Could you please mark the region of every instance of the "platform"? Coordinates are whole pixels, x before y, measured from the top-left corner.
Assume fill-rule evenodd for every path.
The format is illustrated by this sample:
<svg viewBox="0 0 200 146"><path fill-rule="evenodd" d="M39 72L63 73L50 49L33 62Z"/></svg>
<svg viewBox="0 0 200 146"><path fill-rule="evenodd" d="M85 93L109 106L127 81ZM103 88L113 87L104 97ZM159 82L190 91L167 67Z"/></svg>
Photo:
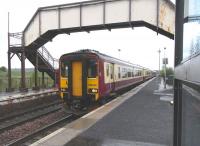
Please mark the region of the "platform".
<svg viewBox="0 0 200 146"><path fill-rule="evenodd" d="M157 77L142 84L123 95L110 102L75 121L58 130L36 142L30 146L62 146L60 145L69 146L168 146L172 145L173 131L173 106L169 103L173 99L172 88L164 89L161 88L160 80ZM163 98L168 100L162 100Z"/></svg>
<svg viewBox="0 0 200 146"><path fill-rule="evenodd" d="M20 102L24 100L31 99L30 97L37 97L43 94L43 95L48 94L53 94L59 91L58 90L57 88L50 88L48 89L43 89L38 91L34 90L30 90L27 92L20 92L16 91L18 92L4 93L0 93L0 105L5 104L12 101L13 102Z"/></svg>

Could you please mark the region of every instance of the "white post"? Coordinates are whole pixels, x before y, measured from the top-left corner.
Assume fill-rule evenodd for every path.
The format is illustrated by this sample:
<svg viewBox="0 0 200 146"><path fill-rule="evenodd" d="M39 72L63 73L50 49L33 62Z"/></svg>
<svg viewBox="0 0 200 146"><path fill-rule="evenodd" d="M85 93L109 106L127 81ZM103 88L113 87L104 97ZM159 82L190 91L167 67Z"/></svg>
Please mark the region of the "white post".
<svg viewBox="0 0 200 146"><path fill-rule="evenodd" d="M120 58L120 53L121 49L118 49L119 55L119 60Z"/></svg>
<svg viewBox="0 0 200 146"><path fill-rule="evenodd" d="M165 52L166 48L164 48L164 89L166 89L166 63Z"/></svg>
<svg viewBox="0 0 200 146"><path fill-rule="evenodd" d="M159 56L159 78L160 76L160 56L161 50L160 49L158 50Z"/></svg>

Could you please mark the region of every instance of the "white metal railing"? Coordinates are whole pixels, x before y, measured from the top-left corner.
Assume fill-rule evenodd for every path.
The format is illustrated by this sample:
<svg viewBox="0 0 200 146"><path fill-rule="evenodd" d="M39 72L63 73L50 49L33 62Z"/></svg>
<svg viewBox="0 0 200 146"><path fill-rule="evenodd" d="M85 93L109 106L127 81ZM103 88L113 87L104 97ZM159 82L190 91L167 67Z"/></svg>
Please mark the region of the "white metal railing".
<svg viewBox="0 0 200 146"><path fill-rule="evenodd" d="M38 52L43 58L44 59L50 64L53 69L58 69L59 66L58 59L53 58L53 57L49 52L43 45L42 47L38 49Z"/></svg>

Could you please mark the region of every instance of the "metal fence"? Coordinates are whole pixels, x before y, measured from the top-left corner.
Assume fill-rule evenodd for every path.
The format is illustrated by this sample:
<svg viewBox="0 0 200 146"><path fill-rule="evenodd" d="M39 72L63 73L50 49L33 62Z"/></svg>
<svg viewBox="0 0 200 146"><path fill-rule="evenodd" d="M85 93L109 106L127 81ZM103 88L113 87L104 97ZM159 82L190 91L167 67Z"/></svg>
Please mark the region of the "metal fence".
<svg viewBox="0 0 200 146"><path fill-rule="evenodd" d="M38 79L38 86L42 88L48 88L53 87L54 83L53 80L47 77L44 78L44 87L42 83L42 79L40 76ZM7 87L8 89L8 79L6 78L0 78L0 92L5 92L6 90ZM21 84L21 78L12 78L11 80L12 84L12 88L15 90L18 90L20 88ZM34 79L29 77L30 78L26 78L26 87L30 89L35 86L35 81Z"/></svg>

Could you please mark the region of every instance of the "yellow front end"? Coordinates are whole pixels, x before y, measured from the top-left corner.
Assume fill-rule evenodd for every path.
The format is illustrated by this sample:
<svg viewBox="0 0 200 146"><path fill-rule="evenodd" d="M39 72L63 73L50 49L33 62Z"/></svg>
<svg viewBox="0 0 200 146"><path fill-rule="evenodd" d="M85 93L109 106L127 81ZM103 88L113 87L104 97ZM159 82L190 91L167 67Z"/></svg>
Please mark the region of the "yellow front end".
<svg viewBox="0 0 200 146"><path fill-rule="evenodd" d="M99 98L99 84L98 77L94 78L87 78L87 92L90 96L91 95L95 97L95 101L97 101Z"/></svg>
<svg viewBox="0 0 200 146"><path fill-rule="evenodd" d="M60 82L60 88L61 90L60 95L63 100L64 94L64 92L67 92L68 86L68 78L61 77Z"/></svg>

